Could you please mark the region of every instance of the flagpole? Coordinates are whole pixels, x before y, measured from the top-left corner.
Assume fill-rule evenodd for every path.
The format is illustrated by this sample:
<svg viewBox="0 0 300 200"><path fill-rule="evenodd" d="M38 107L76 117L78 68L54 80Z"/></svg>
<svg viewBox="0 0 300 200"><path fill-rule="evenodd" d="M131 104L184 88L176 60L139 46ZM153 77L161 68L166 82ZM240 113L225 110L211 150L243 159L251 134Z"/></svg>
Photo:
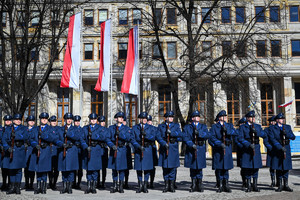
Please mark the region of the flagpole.
<svg viewBox="0 0 300 200"><path fill-rule="evenodd" d="M111 125L113 124L113 120L112 107L112 96L113 98L112 91L113 91L112 88L113 84L112 83L112 77L113 79L112 73L113 75L112 66L112 56L110 56L110 74L111 72L110 76L111 74L110 83L110 96L111 94L110 101L110 111ZM111 15L111 19L110 17L111 21L110 36L110 45L114 44L111 42L113 42L112 39L112 27L113 29L112 22L112 13Z"/></svg>
<svg viewBox="0 0 300 200"><path fill-rule="evenodd" d="M137 58L138 62L137 66L138 74L138 81L137 79L138 83L138 105L139 105L138 109L138 113L141 113L141 105L142 107L141 101L140 94L141 96L140 91L140 68L139 70L140 66L139 64L140 64L139 46L139 26L140 20L138 20L137 30L138 40L137 44L138 52L138 60Z"/></svg>
<svg viewBox="0 0 300 200"><path fill-rule="evenodd" d="M82 75L83 77L82 70L82 60L83 56L82 51L82 39L83 37L81 33L80 36L80 59L81 57L80 62L80 115L82 118L83 112L83 79ZM83 122L84 121L80 120L80 125L83 126ZM82 19L81 21L81 28L82 26ZM80 12L82 13L81 10Z"/></svg>

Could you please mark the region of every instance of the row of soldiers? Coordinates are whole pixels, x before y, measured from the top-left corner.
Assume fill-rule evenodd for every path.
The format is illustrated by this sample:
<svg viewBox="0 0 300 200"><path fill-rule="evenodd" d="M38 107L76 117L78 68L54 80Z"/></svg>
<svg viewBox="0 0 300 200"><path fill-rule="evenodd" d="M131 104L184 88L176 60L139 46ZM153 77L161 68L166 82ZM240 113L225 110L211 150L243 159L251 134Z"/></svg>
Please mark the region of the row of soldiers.
<svg viewBox="0 0 300 200"><path fill-rule="evenodd" d="M221 110L216 117L215 122L209 131L206 125L200 123L200 112L196 111L192 113L189 123L181 130L180 125L174 122L175 115L173 111L165 113L165 121L157 127L152 125L152 117L145 112L139 114L139 123L131 129L126 124L126 118L124 112L118 112L115 116L116 123L106 128L104 115L99 117L94 113L89 114L89 124L81 128L80 123L81 117L70 113L64 114L65 126L57 126L57 120L55 116L51 116L47 113L40 113L40 126L34 126L34 115L27 118L27 127L21 125L22 115L16 114L12 117L4 116L5 125L1 130L1 163L3 182L2 188L7 187L6 180L8 174L10 183L7 194L20 194L20 185L22 177L22 168L25 168L25 185L26 189L32 189L34 176L36 173L37 186L34 192L45 194L47 189L47 173L49 177L49 186L55 190L59 171L62 173L62 179L63 187L60 193L72 193L72 187L80 189L82 174L82 169L86 169L87 187L85 193L96 193L96 189L100 184L100 170L102 170L102 187L105 187L106 168L112 169L113 186L111 192L118 192L123 193L128 186L129 169L135 169L138 177L138 186L137 193L148 192L148 183L150 177L150 187L153 187L156 166L162 166L165 185L163 192L175 192L177 169L180 165L179 156L179 142L186 144L184 166L190 169L190 176L192 181L190 192L198 191L203 192L203 168L206 168L206 149L207 139L213 150L212 167L215 171L217 192L231 192L228 182L229 178L229 170L233 168L232 147L234 141L238 148L238 165L241 169L243 184L246 192L259 191L257 186L258 172L262 165L259 138L264 138L264 142L268 150L268 164L272 173L276 170L278 187L277 191L293 191L288 185L288 174L292 166L290 145L288 141L296 139L289 125L284 124L284 116L281 112L273 119L277 122L264 130L260 125L255 123L255 112L250 110L241 121L239 128L235 129L231 123L227 123L227 111ZM134 162L132 162L132 148L134 155ZM156 140L159 144L159 150L156 145ZM253 177L253 184L250 183Z"/></svg>

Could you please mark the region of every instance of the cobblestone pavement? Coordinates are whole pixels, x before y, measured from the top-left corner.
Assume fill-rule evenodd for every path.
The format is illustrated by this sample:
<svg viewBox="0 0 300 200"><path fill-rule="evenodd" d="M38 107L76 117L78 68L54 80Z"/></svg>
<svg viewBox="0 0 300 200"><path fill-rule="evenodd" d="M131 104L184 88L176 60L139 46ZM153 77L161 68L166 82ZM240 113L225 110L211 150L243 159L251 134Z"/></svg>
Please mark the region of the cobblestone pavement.
<svg viewBox="0 0 300 200"><path fill-rule="evenodd" d="M84 175L81 190L73 190L73 194L58 194L62 186L60 181L58 184L58 191L53 191L48 189L46 195L39 194L34 196L33 191L28 191L22 190L22 195L7 195L3 192L0 192L0 199L2 200L6 199L13 200L25 200L29 199L38 200L55 200L62 199L66 200L71 199L112 199L124 200L130 199L132 200L144 198L148 198L152 200L165 199L182 199L189 200L204 199L208 200L223 199L247 199L252 200L257 199L262 200L273 199L300 199L300 161L293 161L294 170L290 172L289 184L295 191L291 193L285 192L277 193L269 187L270 182L269 169L265 168L260 169L259 174L259 186L262 192L256 192L246 193L241 190L241 181L239 173L240 169L236 167L230 171L230 185L232 189L232 193L216 193L216 189L214 188L215 180L214 172L209 165L211 161L207 161L208 165L206 169L204 169L204 192L202 193L194 192L196 193L189 193L189 189L191 182L189 175L189 169L182 167L178 168L177 177L177 184L178 188L175 193L162 193L163 185L162 171L161 167L157 167L156 174L155 185L155 189L150 189L148 194L143 193L139 194L135 192L137 187L136 174L134 170L130 170L130 176L129 181L130 189L126 190L123 194L116 193L114 194L109 193L112 183L111 170L108 170L107 181L105 190L97 190L97 194L92 194L84 195L86 180ZM61 182L61 175L59 178ZM24 181L22 185L24 185Z"/></svg>

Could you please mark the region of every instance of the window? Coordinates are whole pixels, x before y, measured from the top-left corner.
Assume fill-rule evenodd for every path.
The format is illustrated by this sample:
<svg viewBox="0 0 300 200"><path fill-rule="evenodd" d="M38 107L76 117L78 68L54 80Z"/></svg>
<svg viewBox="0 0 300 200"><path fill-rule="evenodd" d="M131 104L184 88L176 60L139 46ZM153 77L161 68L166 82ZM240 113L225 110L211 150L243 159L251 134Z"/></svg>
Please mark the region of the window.
<svg viewBox="0 0 300 200"><path fill-rule="evenodd" d="M230 56L231 54L231 50L232 52L231 47L231 41L222 41L222 55L225 56Z"/></svg>
<svg viewBox="0 0 300 200"><path fill-rule="evenodd" d="M197 14L197 10L195 7L192 12L191 21L192 24L197 24L197 15L196 12Z"/></svg>
<svg viewBox="0 0 300 200"><path fill-rule="evenodd" d="M158 86L159 102L159 123L162 123L164 120L164 113L171 110L171 87L168 85L160 85Z"/></svg>
<svg viewBox="0 0 300 200"><path fill-rule="evenodd" d="M127 125L131 127L137 124L137 115L138 109L137 104L138 106L138 101L137 96L129 94L124 94L124 98L125 112L127 120Z"/></svg>
<svg viewBox="0 0 300 200"><path fill-rule="evenodd" d="M93 25L94 21L94 14L93 10L84 10L84 23L86 26L90 26Z"/></svg>
<svg viewBox="0 0 300 200"><path fill-rule="evenodd" d="M99 21L99 25L104 22L108 19L108 10L106 9L100 9L98 12L98 16L99 20L97 21Z"/></svg>
<svg viewBox="0 0 300 200"><path fill-rule="evenodd" d="M21 11L18 11L17 14L17 26L25 26L25 12Z"/></svg>
<svg viewBox="0 0 300 200"><path fill-rule="evenodd" d="M31 51L31 57L32 61L38 61L39 59L39 52L37 48L38 47L34 47Z"/></svg>
<svg viewBox="0 0 300 200"><path fill-rule="evenodd" d="M127 57L127 52L128 44L126 43L119 43L118 46L119 51L118 55L119 59L126 59Z"/></svg>
<svg viewBox="0 0 300 200"><path fill-rule="evenodd" d="M51 20L51 24L52 26L56 26L59 25L59 21L60 23L59 18L59 11L58 10L54 10L53 12L52 10Z"/></svg>
<svg viewBox="0 0 300 200"><path fill-rule="evenodd" d="M89 44L84 44L84 50L85 48L84 53L84 60L93 60L93 44L91 43Z"/></svg>
<svg viewBox="0 0 300 200"><path fill-rule="evenodd" d="M141 60L142 56L142 43L139 43L139 57Z"/></svg>
<svg viewBox="0 0 300 200"><path fill-rule="evenodd" d="M92 85L91 88L91 113L95 113L99 115L104 115L104 94L103 92L99 92L95 90L94 91L95 85Z"/></svg>
<svg viewBox="0 0 300 200"><path fill-rule="evenodd" d="M2 12L2 27L6 27L6 20L7 12Z"/></svg>
<svg viewBox="0 0 300 200"><path fill-rule="evenodd" d="M58 125L62 125L64 124L64 120L63 118L64 114L70 111L70 103L69 92L69 88L62 88L58 87L57 90L57 115Z"/></svg>
<svg viewBox="0 0 300 200"><path fill-rule="evenodd" d="M167 24L171 25L175 25L177 24L176 13L176 9L174 8L167 8Z"/></svg>
<svg viewBox="0 0 300 200"><path fill-rule="evenodd" d="M59 59L59 47L58 47L55 49L51 48L53 49L50 48L49 52L50 50L49 60L50 58L50 60L54 58L54 61L58 61Z"/></svg>
<svg viewBox="0 0 300 200"><path fill-rule="evenodd" d="M195 101L193 106L193 110L198 110L200 113L200 123L206 123L206 103L205 96L206 98L205 91L204 89L198 89L199 93L197 94L196 101Z"/></svg>
<svg viewBox="0 0 300 200"><path fill-rule="evenodd" d="M300 56L300 40L293 40L291 41L292 47L292 56Z"/></svg>
<svg viewBox="0 0 300 200"><path fill-rule="evenodd" d="M162 16L162 12L161 8L157 8L155 9L155 13L156 21L157 25L160 25L161 24Z"/></svg>
<svg viewBox="0 0 300 200"><path fill-rule="evenodd" d="M271 56L274 57L280 57L281 55L281 41L277 40L272 40L271 43Z"/></svg>
<svg viewBox="0 0 300 200"><path fill-rule="evenodd" d="M126 9L119 9L119 25L127 25L128 23L128 10Z"/></svg>
<svg viewBox="0 0 300 200"><path fill-rule="evenodd" d="M1 62L3 58L2 55L2 45L0 45L0 60Z"/></svg>
<svg viewBox="0 0 300 200"><path fill-rule="evenodd" d="M234 90L230 89L231 90L227 91L227 104L228 122L234 124L235 124L239 121L240 117L240 113L239 98L239 92L238 90Z"/></svg>
<svg viewBox="0 0 300 200"><path fill-rule="evenodd" d="M245 23L245 8L243 7L236 7L236 23Z"/></svg>
<svg viewBox="0 0 300 200"><path fill-rule="evenodd" d="M177 57L177 53L176 42L168 42L167 45L167 53L168 59L176 59Z"/></svg>
<svg viewBox="0 0 300 200"><path fill-rule="evenodd" d="M209 41L206 41L202 42L202 53L203 51L202 55L206 57L212 57L212 55L211 42Z"/></svg>
<svg viewBox="0 0 300 200"><path fill-rule="evenodd" d="M153 47L152 58L157 59L161 58L161 55L159 51L158 45L155 43L154 42ZM162 46L162 43L161 44Z"/></svg>
<svg viewBox="0 0 300 200"><path fill-rule="evenodd" d="M299 20L299 6L290 6L290 22L298 22Z"/></svg>
<svg viewBox="0 0 300 200"><path fill-rule="evenodd" d="M299 126L300 124L300 83L295 83L294 87L295 89L295 95L296 111L296 125Z"/></svg>
<svg viewBox="0 0 300 200"><path fill-rule="evenodd" d="M100 60L101 50L101 45L102 44L98 43L98 60Z"/></svg>
<svg viewBox="0 0 300 200"><path fill-rule="evenodd" d="M222 23L230 23L231 21L231 15L230 11L231 11L229 7L225 7L221 8L222 19Z"/></svg>
<svg viewBox="0 0 300 200"><path fill-rule="evenodd" d="M260 40L262 41L257 41L256 45L257 57L266 57L266 41Z"/></svg>
<svg viewBox="0 0 300 200"><path fill-rule="evenodd" d="M132 14L133 12L133 24L135 25L139 24L139 26L142 22L142 17L141 10L139 9L133 9Z"/></svg>
<svg viewBox="0 0 300 200"><path fill-rule="evenodd" d="M255 7L256 22L265 22L265 8L262 6L259 6Z"/></svg>
<svg viewBox="0 0 300 200"><path fill-rule="evenodd" d="M280 13L279 6L271 6L270 9L270 22L279 22L280 20Z"/></svg>
<svg viewBox="0 0 300 200"><path fill-rule="evenodd" d="M261 87L261 109L262 117L261 115L262 121L262 126L268 126L269 124L268 119L274 114L273 101L273 92L272 85L270 84L262 84Z"/></svg>
<svg viewBox="0 0 300 200"><path fill-rule="evenodd" d="M25 121L27 117L32 115L35 116L36 116L36 102L34 99L28 106L25 111L23 116L23 120Z"/></svg>
<svg viewBox="0 0 300 200"><path fill-rule="evenodd" d="M66 26L70 25L69 24L70 17L74 14L74 11L72 10L68 10L64 12L65 14L64 25Z"/></svg>
<svg viewBox="0 0 300 200"><path fill-rule="evenodd" d="M202 8L202 20L204 20L204 23L210 23L211 21L210 13L205 19L205 16L208 12L210 9L211 8Z"/></svg>
<svg viewBox="0 0 300 200"><path fill-rule="evenodd" d="M30 14L32 15L31 24L33 26L37 26L38 25L40 20L40 15L39 17L40 13L38 11L34 11Z"/></svg>
<svg viewBox="0 0 300 200"><path fill-rule="evenodd" d="M244 41L239 41L237 42L236 53L237 57L246 57L246 42Z"/></svg>

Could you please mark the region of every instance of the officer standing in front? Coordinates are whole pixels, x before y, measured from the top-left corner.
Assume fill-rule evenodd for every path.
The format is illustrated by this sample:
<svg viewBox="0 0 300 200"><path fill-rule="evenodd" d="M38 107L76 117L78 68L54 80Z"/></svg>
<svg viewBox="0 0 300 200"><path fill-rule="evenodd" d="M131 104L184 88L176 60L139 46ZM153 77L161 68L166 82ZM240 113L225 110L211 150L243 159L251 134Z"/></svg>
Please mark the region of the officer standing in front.
<svg viewBox="0 0 300 200"><path fill-rule="evenodd" d="M79 168L79 169L74 172L74 180L72 188L81 190L80 189L82 188L80 186L83 174L82 166L83 158L83 152L81 146L81 144L79 140L75 141L75 146L77 147L78 151L78 158L79 164L78 162ZM83 130L80 125L81 117L82 116L76 115L74 117L74 125L77 129L78 127L78 132L79 134L82 138L83 140L84 134Z"/></svg>
<svg viewBox="0 0 300 200"><path fill-rule="evenodd" d="M106 143L103 143L102 149L103 147L102 161L102 181L100 185L100 171L98 171L99 175L98 174L97 187L99 189L105 189L105 184L107 172L108 162L108 148ZM98 119L99 125L106 128L106 120L105 116L99 116Z"/></svg>
<svg viewBox="0 0 300 200"><path fill-rule="evenodd" d="M153 160L153 168L150 172L150 184L149 186L152 190L154 187L154 180L155 178L156 168L155 168L158 164L158 156L157 147L155 141L154 141L152 142ZM148 115L147 122L149 125L153 125L152 118L152 116L150 115ZM155 139L156 141L157 137L156 134L157 136L158 131L157 127L153 126L155 129L154 133L155 135Z"/></svg>
<svg viewBox="0 0 300 200"><path fill-rule="evenodd" d="M175 191L176 169L180 166L179 157L179 150L178 141L181 141L182 135L182 133L179 124L174 122L174 117L175 115L173 111L168 111L166 117L167 117L166 122L167 123L160 124L158 127L157 139L160 144L159 155L158 165L162 167L163 169L163 173L165 185L165 187L163 190L164 193L168 191L172 192L176 192Z"/></svg>
<svg viewBox="0 0 300 200"><path fill-rule="evenodd" d="M203 186L202 182L203 174L202 169L206 167L206 140L210 138L210 133L209 133L206 125L200 123L200 111L194 111L191 116L194 123L188 124L184 127L184 133L183 140L187 145L184 163L184 167L190 168L190 176L192 180L192 183L190 191L191 192L198 190L199 192L203 192Z"/></svg>
<svg viewBox="0 0 300 200"><path fill-rule="evenodd" d="M218 119L218 123L214 124L210 130L211 137L210 140L213 144L213 157L212 162L213 160L212 166L216 171L217 180L221 181L219 187L216 192L232 192L228 185L229 175L229 170L233 168L232 147L232 136L237 135L236 131L231 123L227 123L227 115L225 110L221 110L216 117Z"/></svg>
<svg viewBox="0 0 300 200"><path fill-rule="evenodd" d="M124 193L123 187L124 185L125 171L127 168L127 157L126 142L131 142L131 130L128 126L124 125L123 126L123 122L125 115L123 112L118 112L115 116L117 120L117 124L109 126L109 132L107 136L106 142L110 149L108 164L108 168L113 170L112 171L113 184L113 188L110 193L114 193L118 191L121 193ZM117 182L119 178L119 188Z"/></svg>
<svg viewBox="0 0 300 200"><path fill-rule="evenodd" d="M253 190L254 192L258 192L260 191L257 186L258 172L260 167L261 169L262 165L262 161L261 154L260 150L259 137L265 138L266 137L266 133L262 130L261 125L255 123L255 111L249 111L245 116L248 122L240 126L239 133L239 142L244 146L241 157L241 167L244 169L246 181L246 188L245 192L251 192L251 176L253 179Z"/></svg>
<svg viewBox="0 0 300 200"><path fill-rule="evenodd" d="M9 176L11 184L10 189L5 194L21 194L20 187L21 182L22 178L22 168L26 168L26 158L25 143L27 139L28 141L28 136L27 127L21 125L22 119L22 114L15 114L13 117L13 126L8 126L5 130L2 140L4 150L8 153L8 156L5 156L3 160L3 168L9 169Z"/></svg>
<svg viewBox="0 0 300 200"><path fill-rule="evenodd" d="M291 155L290 140L295 140L295 136L292 131L290 125L285 124L285 117L283 113L279 113L276 117L276 125L270 127L270 132L269 139L271 143L273 146L274 152L274 156L273 156L271 165L274 170L276 170L276 175L278 178L278 188L275 192L281 192L282 190L290 192L294 191L288 186L288 180L289 172L292 168L292 160ZM283 184L282 182L283 179Z"/></svg>

